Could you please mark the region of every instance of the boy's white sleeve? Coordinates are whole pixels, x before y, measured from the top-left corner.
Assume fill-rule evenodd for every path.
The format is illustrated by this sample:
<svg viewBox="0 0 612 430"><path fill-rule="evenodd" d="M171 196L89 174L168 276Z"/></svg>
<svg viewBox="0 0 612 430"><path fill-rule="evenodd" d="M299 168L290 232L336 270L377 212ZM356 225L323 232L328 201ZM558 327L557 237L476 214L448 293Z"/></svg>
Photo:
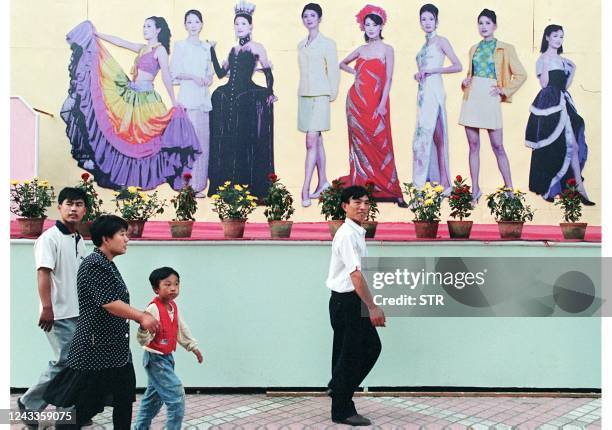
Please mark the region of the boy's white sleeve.
<svg viewBox="0 0 612 430"><path fill-rule="evenodd" d="M137 339L140 345L145 346L151 342L154 338L153 334L146 330L142 330L139 326L137 333ZM156 306L153 302L144 310L151 314L156 320L160 321L159 312Z"/></svg>
<svg viewBox="0 0 612 430"><path fill-rule="evenodd" d="M188 327L179 314L179 322L178 329L177 342L182 346L188 351L192 351L198 348L197 340L193 337Z"/></svg>

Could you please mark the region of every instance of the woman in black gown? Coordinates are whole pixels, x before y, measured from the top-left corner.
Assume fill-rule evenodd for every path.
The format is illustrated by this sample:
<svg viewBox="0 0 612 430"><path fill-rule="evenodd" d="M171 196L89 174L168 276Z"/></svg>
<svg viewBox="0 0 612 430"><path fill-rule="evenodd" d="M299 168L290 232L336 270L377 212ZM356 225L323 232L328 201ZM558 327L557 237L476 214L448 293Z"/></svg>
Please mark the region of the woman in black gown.
<svg viewBox="0 0 612 430"><path fill-rule="evenodd" d="M541 46L542 54L536 62L536 71L542 88L532 104L531 111L526 130L526 145L533 149L530 168L529 189L550 202L567 187L566 183L568 179L575 178L577 188L581 195L582 203L586 205L595 205L588 198L581 173L587 158L588 150L585 139L585 123L578 113L567 88L571 85L576 69L575 63L559 55L563 52L562 44L564 35L562 26L552 24L545 28Z"/></svg>
<svg viewBox="0 0 612 430"><path fill-rule="evenodd" d="M264 46L251 40L252 20L255 5L241 1L235 8L234 28L239 44L231 49L227 61L220 67L214 48L211 48L211 55L216 74L220 79L229 74L229 83L217 88L212 95L209 174L210 178L209 196L216 193L218 187L226 181L239 184L247 184L253 195L263 199L267 194L269 183L267 176L274 171L273 150L273 103L276 99L272 91L273 77ZM267 88L256 85L251 79L258 62L266 78Z"/></svg>

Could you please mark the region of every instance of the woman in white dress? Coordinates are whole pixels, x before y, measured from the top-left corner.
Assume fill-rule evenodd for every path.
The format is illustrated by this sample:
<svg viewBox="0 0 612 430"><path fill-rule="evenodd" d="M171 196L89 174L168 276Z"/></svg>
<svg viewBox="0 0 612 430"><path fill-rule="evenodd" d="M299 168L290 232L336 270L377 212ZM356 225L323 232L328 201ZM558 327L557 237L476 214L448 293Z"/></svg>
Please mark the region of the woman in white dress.
<svg viewBox="0 0 612 430"><path fill-rule="evenodd" d="M171 72L174 80L180 84L180 90L178 96L178 101L186 110L189 118L193 125L201 147L202 152L199 158L195 161L191 172L192 176L191 185L197 193L197 197L205 197L203 192L206 187L208 179L209 153L210 144L209 113L212 109L211 98L208 88L213 81L213 71L211 63L210 44L200 40L199 36L203 26L202 14L197 10L190 10L185 13L184 22L188 35L187 39L175 42L174 51L171 61Z"/></svg>
<svg viewBox="0 0 612 430"><path fill-rule="evenodd" d="M445 93L441 73L456 73L462 70L461 64L448 40L436 33L438 22L438 8L431 4L426 4L419 10L420 24L426 36L426 41L416 58L418 71L413 77L419 84L417 99L417 117L416 126L413 142L413 184L420 189L428 182L437 182L445 188L444 195L448 196L451 190L450 171L448 155L448 137L447 120L445 108ZM444 61L447 56L452 64L444 68Z"/></svg>

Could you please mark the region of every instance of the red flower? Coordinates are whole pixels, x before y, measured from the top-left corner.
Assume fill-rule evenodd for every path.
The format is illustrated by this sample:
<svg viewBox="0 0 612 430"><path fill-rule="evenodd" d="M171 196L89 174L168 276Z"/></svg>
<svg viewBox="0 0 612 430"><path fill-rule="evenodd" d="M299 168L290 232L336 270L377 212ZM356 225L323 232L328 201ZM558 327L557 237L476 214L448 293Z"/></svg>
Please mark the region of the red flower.
<svg viewBox="0 0 612 430"><path fill-rule="evenodd" d="M183 174L183 179L187 182L189 182L192 178L192 174L188 172L187 172Z"/></svg>
<svg viewBox="0 0 612 430"><path fill-rule="evenodd" d="M278 180L278 176L274 173L270 173L268 176L268 179L272 182L274 183L275 182Z"/></svg>
<svg viewBox="0 0 612 430"><path fill-rule="evenodd" d="M456 181L458 182L462 182L463 178L459 175L456 176Z"/></svg>
<svg viewBox="0 0 612 430"><path fill-rule="evenodd" d="M85 182L87 182L90 176L90 174L86 172L84 172L81 176L82 180Z"/></svg>
<svg viewBox="0 0 612 430"><path fill-rule="evenodd" d="M338 189L336 188L340 188L342 185L342 181L341 181L338 179L332 181L332 187Z"/></svg>
<svg viewBox="0 0 612 430"><path fill-rule="evenodd" d="M576 181L575 178L571 178L569 179L568 179L566 183L567 183L568 186L574 186L576 185Z"/></svg>

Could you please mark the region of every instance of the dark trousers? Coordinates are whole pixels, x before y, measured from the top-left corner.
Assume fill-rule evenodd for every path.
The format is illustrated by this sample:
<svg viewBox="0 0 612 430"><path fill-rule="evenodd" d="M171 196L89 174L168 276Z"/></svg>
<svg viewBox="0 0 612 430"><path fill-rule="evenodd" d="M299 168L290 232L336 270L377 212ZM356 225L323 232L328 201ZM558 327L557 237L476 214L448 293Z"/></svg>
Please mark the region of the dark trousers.
<svg viewBox="0 0 612 430"><path fill-rule="evenodd" d="M331 414L333 420L342 420L357 413L352 398L355 391L373 367L381 351L381 343L375 327L372 324L368 316L362 316L362 306L365 315L369 315L359 296L355 292L343 293L332 292L329 304L330 320L334 332L332 362L332 377L328 387L332 389L332 407Z"/></svg>

